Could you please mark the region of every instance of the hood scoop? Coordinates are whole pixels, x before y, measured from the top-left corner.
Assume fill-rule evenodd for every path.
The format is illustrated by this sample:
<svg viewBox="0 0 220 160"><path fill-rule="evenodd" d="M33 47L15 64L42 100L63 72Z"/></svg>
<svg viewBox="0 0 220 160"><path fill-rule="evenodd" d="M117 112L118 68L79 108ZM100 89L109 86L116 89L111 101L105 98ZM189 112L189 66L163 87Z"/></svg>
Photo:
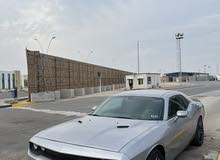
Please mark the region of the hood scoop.
<svg viewBox="0 0 220 160"><path fill-rule="evenodd" d="M78 120L78 123L82 124L83 122L80 120Z"/></svg>
<svg viewBox="0 0 220 160"><path fill-rule="evenodd" d="M119 126L116 127L118 128L129 128L129 126L123 125Z"/></svg>

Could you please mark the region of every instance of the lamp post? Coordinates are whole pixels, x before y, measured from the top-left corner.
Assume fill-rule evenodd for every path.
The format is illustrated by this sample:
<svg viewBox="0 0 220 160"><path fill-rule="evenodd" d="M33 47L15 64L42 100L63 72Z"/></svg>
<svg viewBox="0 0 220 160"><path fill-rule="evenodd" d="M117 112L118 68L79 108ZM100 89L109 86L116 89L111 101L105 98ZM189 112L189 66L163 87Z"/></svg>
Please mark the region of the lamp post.
<svg viewBox="0 0 220 160"><path fill-rule="evenodd" d="M209 74L210 70L207 70L211 68L211 66L207 65L203 65L204 69L204 73L207 73L208 72Z"/></svg>
<svg viewBox="0 0 220 160"><path fill-rule="evenodd" d="M42 45L41 45L39 40L36 38L33 39L38 43L38 44L40 48L41 52L43 52Z"/></svg>
<svg viewBox="0 0 220 160"><path fill-rule="evenodd" d="M92 54L93 56L94 51L92 50L90 50L90 51L85 58L86 61L89 62L89 58Z"/></svg>
<svg viewBox="0 0 220 160"><path fill-rule="evenodd" d="M203 65L204 70L202 71L205 73L206 73L206 69L207 65Z"/></svg>
<svg viewBox="0 0 220 160"><path fill-rule="evenodd" d="M140 45L139 44L139 40L137 40L137 61L138 73L138 75L140 70L139 57L139 51Z"/></svg>
<svg viewBox="0 0 220 160"><path fill-rule="evenodd" d="M211 70L207 70L211 68L211 66L207 65L203 65L204 69L203 67L204 71L204 72L206 75L209 75L210 71ZM206 78L206 80L208 80L208 76Z"/></svg>
<svg viewBox="0 0 220 160"><path fill-rule="evenodd" d="M56 38L54 35L50 40L50 41L47 48L47 52L45 53L48 53L50 45L51 45L52 40Z"/></svg>
<svg viewBox="0 0 220 160"><path fill-rule="evenodd" d="M102 76L101 72L97 72L99 73L97 74L99 79L99 83L100 93L102 92Z"/></svg>
<svg viewBox="0 0 220 160"><path fill-rule="evenodd" d="M182 82L182 64L181 60L182 62L181 57L181 44L180 40L183 39L184 33L177 33L175 34L176 42L176 46L177 60L178 64L177 62L177 66L179 73L179 82Z"/></svg>

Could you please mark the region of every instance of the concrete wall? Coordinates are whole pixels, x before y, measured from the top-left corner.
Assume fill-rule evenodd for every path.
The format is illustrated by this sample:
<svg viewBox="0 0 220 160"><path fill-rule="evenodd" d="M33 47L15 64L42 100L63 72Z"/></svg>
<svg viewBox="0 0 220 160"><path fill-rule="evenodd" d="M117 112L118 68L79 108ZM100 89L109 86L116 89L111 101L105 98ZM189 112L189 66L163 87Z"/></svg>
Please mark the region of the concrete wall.
<svg viewBox="0 0 220 160"><path fill-rule="evenodd" d="M193 83L189 82L163 82L162 84L161 82L161 87L164 88L172 88L185 87L189 87L195 85Z"/></svg>
<svg viewBox="0 0 220 160"><path fill-rule="evenodd" d="M49 101L53 101L57 99L60 99L61 96L60 91L50 91L46 92L34 93L31 94L31 98L32 102L38 102Z"/></svg>
<svg viewBox="0 0 220 160"><path fill-rule="evenodd" d="M75 96L75 94L74 89L61 89L60 92L60 97L61 99L66 98L76 97Z"/></svg>
<svg viewBox="0 0 220 160"><path fill-rule="evenodd" d="M100 87L88 87L86 88L68 89L62 89L58 91L52 91L36 93L31 93L31 101L34 102L52 101L59 99L72 98L77 96L90 95L88 94L100 93ZM110 91L113 90L121 88L125 88L125 84L116 84L118 85L114 85L102 86L101 88L102 92Z"/></svg>

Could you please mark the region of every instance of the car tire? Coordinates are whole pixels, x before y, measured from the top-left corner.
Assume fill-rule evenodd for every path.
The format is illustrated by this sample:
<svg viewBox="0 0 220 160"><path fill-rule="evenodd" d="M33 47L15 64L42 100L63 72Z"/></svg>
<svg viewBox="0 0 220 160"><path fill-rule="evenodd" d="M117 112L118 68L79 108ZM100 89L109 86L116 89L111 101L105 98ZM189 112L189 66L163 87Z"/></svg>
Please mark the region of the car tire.
<svg viewBox="0 0 220 160"><path fill-rule="evenodd" d="M155 149L152 151L151 152L147 158L146 160L165 160L165 158L161 152L160 150L156 149Z"/></svg>
<svg viewBox="0 0 220 160"><path fill-rule="evenodd" d="M197 123L197 126L194 138L192 142L192 145L197 146L201 146L203 144L204 138L204 128L202 118L200 117Z"/></svg>

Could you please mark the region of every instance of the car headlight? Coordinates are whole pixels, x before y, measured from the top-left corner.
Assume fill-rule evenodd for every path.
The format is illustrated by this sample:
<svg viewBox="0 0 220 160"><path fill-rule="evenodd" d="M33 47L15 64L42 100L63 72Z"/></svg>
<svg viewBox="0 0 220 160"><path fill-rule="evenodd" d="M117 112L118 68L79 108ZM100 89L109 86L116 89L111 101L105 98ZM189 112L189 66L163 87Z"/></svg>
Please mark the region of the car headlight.
<svg viewBox="0 0 220 160"><path fill-rule="evenodd" d="M45 149L44 147L40 147L40 148L44 153Z"/></svg>
<svg viewBox="0 0 220 160"><path fill-rule="evenodd" d="M46 148L43 147L38 145L39 144L37 144L30 142L29 144L29 148L30 152L36 155L38 155L46 151Z"/></svg>
<svg viewBox="0 0 220 160"><path fill-rule="evenodd" d="M36 151L38 149L38 145L37 145L33 143L33 147Z"/></svg>

